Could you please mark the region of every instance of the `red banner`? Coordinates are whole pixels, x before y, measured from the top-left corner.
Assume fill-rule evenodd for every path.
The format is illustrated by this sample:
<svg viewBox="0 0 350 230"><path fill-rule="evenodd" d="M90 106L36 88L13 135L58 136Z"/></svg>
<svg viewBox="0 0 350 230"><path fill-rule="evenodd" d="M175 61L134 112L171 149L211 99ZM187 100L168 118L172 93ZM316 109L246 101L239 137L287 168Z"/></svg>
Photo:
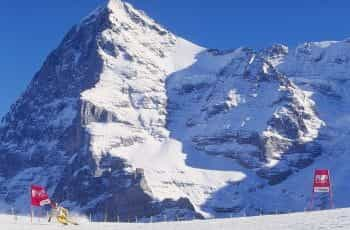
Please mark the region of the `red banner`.
<svg viewBox="0 0 350 230"><path fill-rule="evenodd" d="M316 169L314 174L313 191L316 193L329 193L331 189L330 175L329 170L325 169Z"/></svg>
<svg viewBox="0 0 350 230"><path fill-rule="evenodd" d="M51 203L51 202L47 193L46 192L44 187L36 185L32 185L31 188L31 204L34 206L43 206Z"/></svg>

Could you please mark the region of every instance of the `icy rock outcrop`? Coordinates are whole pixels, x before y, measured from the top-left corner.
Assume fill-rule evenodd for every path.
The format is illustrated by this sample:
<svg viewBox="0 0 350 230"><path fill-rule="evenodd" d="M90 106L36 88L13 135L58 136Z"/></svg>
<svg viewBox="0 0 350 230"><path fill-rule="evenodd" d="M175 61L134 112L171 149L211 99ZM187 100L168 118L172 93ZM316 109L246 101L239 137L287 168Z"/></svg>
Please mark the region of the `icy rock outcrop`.
<svg viewBox="0 0 350 230"><path fill-rule="evenodd" d="M194 103L201 105L198 109L194 124L192 113L189 119L193 122L188 126L189 132L193 134L192 141L197 149L211 154L224 156L236 159L245 167L258 169L258 175L268 179L271 185L280 182L293 172L293 168L298 169L311 164L314 158L320 154L320 150L311 150L307 147L318 135L318 131L324 124L318 117L314 110L314 103L307 93L300 89L285 76L277 71L265 58L265 52L256 53L248 49L235 50L231 63L224 67L217 75L217 80L204 90L188 91L184 93L174 90L173 94L181 95L186 98L182 107L186 108L195 107ZM272 48L274 57L287 54L286 47ZM271 166L275 161L282 165L275 165L271 170ZM174 103L178 103L178 96L174 96ZM201 98L194 101L192 99L197 95ZM300 159L300 155L305 156ZM170 104L172 99L170 95Z"/></svg>

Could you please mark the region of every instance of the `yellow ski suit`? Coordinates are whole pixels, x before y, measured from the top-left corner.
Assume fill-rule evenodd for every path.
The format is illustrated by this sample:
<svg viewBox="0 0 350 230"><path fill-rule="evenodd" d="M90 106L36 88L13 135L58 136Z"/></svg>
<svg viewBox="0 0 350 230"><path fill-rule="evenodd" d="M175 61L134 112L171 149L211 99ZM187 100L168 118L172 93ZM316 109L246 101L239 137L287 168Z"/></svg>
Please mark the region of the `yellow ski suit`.
<svg viewBox="0 0 350 230"><path fill-rule="evenodd" d="M57 212L57 219L59 223L66 225L69 223L68 217L69 213L68 210L62 207L58 207Z"/></svg>

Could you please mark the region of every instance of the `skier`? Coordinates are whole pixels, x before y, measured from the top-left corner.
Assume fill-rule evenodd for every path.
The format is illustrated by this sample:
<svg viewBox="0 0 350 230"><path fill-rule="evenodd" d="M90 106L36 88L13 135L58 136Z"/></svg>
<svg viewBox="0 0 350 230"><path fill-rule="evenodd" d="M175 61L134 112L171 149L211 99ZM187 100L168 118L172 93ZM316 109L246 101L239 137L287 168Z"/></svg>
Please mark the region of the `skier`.
<svg viewBox="0 0 350 230"><path fill-rule="evenodd" d="M68 225L69 222L68 218L68 214L69 214L67 209L63 208L64 207L59 206L57 210L58 211L57 218L58 222L65 225Z"/></svg>
<svg viewBox="0 0 350 230"><path fill-rule="evenodd" d="M69 211L63 207L58 205L56 202L52 202L51 205L51 210L50 215L48 221L49 222L51 222L51 219L54 217L56 217L57 221L62 224L65 225L72 224L77 225L79 224L69 219Z"/></svg>

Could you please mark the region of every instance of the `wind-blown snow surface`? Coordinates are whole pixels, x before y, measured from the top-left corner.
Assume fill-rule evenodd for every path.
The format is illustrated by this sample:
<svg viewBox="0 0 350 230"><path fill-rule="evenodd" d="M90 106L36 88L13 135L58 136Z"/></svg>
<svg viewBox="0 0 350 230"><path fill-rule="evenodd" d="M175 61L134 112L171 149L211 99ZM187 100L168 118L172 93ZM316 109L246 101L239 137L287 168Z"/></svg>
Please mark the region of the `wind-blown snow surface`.
<svg viewBox="0 0 350 230"><path fill-rule="evenodd" d="M350 205L350 200L343 191L350 187L344 183L350 168L346 163L350 148L347 143L350 100L348 94L349 53L350 45L349 41L335 42L307 43L290 50L286 46L276 45L259 52L245 47L228 51L208 50L176 36L130 5L119 0L110 0L72 28L57 49L52 52L26 91L3 120L0 127L0 196L4 211L14 205L18 211L26 212L28 199L27 190L31 183L43 184L54 198L78 212L96 214L95 219L103 219L106 212L111 220L118 215L124 220L132 216L161 218L164 213L171 218L211 217L251 215L281 211L303 211L309 202L312 171L315 167L324 167L332 169L336 205L342 207ZM328 203L321 198L316 204L318 208L326 208Z"/></svg>
<svg viewBox="0 0 350 230"><path fill-rule="evenodd" d="M253 217L249 217L229 219L222 219L199 221L195 221L177 222L140 224L92 223L82 223L78 226L66 226L63 228L68 230L73 229L79 229L90 230L101 229L105 230L114 229L129 230L144 229L161 230L166 229L173 230L190 230L194 229L203 230L211 230L215 229L226 230L281 230L310 230L329 229L333 230L340 229L350 229L350 209L339 209L337 210L332 210L317 212L296 213L292 214L276 215ZM38 220L35 219L33 224L29 224L29 218L20 217L15 221L13 216L6 216L0 215L1 227L7 230L39 230L43 229L47 230L62 229L62 226L54 223L50 224L46 223L42 219L41 223L37 223Z"/></svg>

